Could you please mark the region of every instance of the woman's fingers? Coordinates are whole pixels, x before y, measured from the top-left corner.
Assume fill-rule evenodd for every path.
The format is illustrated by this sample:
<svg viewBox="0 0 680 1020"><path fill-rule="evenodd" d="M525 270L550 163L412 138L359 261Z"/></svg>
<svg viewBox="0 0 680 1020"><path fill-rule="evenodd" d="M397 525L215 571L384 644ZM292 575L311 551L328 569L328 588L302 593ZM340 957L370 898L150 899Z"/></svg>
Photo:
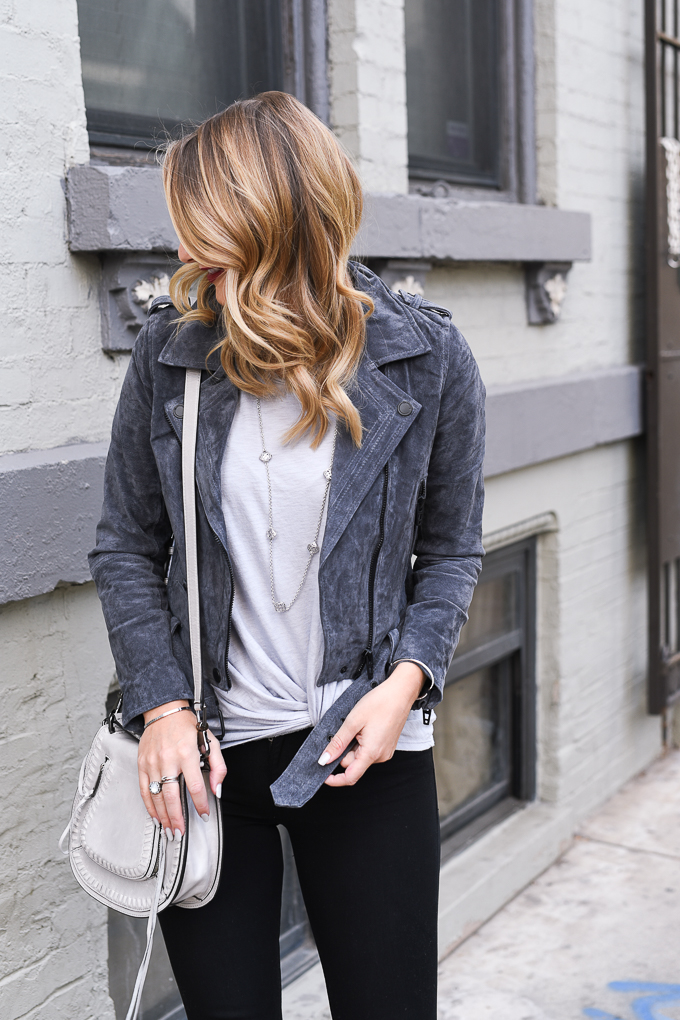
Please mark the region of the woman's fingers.
<svg viewBox="0 0 680 1020"><path fill-rule="evenodd" d="M318 765L323 766L339 758L342 753L346 750L361 728L361 723L357 720L352 711L337 732L331 739L319 758Z"/></svg>
<svg viewBox="0 0 680 1020"><path fill-rule="evenodd" d="M209 815L209 804L199 760L198 759L187 764L184 769L184 775L187 791L193 802L199 816L206 822Z"/></svg>
<svg viewBox="0 0 680 1020"><path fill-rule="evenodd" d="M140 794L147 810L150 816L156 820L160 821L153 798L149 790L149 786L150 780L148 774L140 767L138 775L139 775Z"/></svg>
<svg viewBox="0 0 680 1020"><path fill-rule="evenodd" d="M358 746L354 753L353 759L348 765L344 772L337 775L331 774L325 781L327 785L336 787L351 786L356 783L377 759L364 747Z"/></svg>
<svg viewBox="0 0 680 1020"><path fill-rule="evenodd" d="M219 742L216 738L209 733L210 745L210 754L209 758L210 770L210 783L212 791L218 798L221 797L221 786L226 774L227 770Z"/></svg>
<svg viewBox="0 0 680 1020"><path fill-rule="evenodd" d="M163 801L164 814L167 820L164 825L169 839L173 839L176 833L184 834L184 819L181 802L179 783L163 783L162 793L158 799Z"/></svg>

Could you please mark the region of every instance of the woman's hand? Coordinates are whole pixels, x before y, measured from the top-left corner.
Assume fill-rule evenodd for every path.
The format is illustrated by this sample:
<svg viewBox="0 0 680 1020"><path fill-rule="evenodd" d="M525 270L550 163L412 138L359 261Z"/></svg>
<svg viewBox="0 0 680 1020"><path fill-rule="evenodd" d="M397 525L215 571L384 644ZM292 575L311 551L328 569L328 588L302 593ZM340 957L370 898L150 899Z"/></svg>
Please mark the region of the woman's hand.
<svg viewBox="0 0 680 1020"><path fill-rule="evenodd" d="M341 727L332 739L320 759L320 764L336 760L355 737L358 745L340 760L345 773L329 776L325 781L328 786L353 786L374 762L384 762L392 757L404 725L415 701L419 696L424 680L423 671L414 663L405 661L399 664L385 681L362 697L349 714Z"/></svg>
<svg viewBox="0 0 680 1020"><path fill-rule="evenodd" d="M159 794L151 795L148 784L165 776L173 777L184 773L186 787L200 816L207 822L210 812L200 762L197 740L196 717L191 712L177 712L153 723L142 735L139 746L138 761L140 792L149 814L160 822L169 840L182 838L185 830L178 783L166 783ZM221 797L221 785L227 771L218 741L208 732L210 740L210 786L217 797ZM188 701L173 701L144 713L145 722L173 709L188 705Z"/></svg>

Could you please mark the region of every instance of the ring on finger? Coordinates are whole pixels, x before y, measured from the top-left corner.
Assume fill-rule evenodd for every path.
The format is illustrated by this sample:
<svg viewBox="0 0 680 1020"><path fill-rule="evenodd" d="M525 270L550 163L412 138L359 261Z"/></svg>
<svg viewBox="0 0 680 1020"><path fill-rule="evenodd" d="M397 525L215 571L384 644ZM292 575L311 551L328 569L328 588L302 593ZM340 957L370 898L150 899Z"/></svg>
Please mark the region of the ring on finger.
<svg viewBox="0 0 680 1020"><path fill-rule="evenodd" d="M161 785L167 783L179 783L182 774L180 774L174 777L162 777L160 781Z"/></svg>
<svg viewBox="0 0 680 1020"><path fill-rule="evenodd" d="M162 791L162 780L160 781L153 781L149 783L149 790L152 795L159 795Z"/></svg>

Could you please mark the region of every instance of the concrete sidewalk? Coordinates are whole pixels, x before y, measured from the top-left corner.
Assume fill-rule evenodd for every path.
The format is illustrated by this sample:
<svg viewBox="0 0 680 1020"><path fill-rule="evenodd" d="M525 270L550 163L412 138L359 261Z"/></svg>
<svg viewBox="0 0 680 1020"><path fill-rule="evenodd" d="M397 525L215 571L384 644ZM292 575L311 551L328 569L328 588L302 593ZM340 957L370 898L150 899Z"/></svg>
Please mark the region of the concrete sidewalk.
<svg viewBox="0 0 680 1020"><path fill-rule="evenodd" d="M671 751L626 786L579 829L573 843L564 856L443 961L440 970L440 1020L574 1020L585 1016L598 1020L680 1020L680 751ZM307 989L298 988L295 1002L286 1003L285 1020L323 1020L331 1016L320 983L318 967L308 975Z"/></svg>

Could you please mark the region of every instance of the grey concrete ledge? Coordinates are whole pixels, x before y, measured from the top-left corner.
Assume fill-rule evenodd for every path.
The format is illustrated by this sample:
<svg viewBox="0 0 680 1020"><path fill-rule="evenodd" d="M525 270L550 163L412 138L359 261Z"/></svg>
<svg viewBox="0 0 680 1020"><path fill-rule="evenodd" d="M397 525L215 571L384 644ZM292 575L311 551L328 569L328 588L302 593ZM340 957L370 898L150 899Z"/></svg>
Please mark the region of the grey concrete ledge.
<svg viewBox="0 0 680 1020"><path fill-rule="evenodd" d="M463 261L568 262L591 258L590 214L502 202L468 203L410 195L367 195L363 224L353 251L363 257L433 259ZM129 251L176 250L178 242L164 200L159 167L84 165L70 169L67 180L70 248L74 251Z"/></svg>
<svg viewBox="0 0 680 1020"><path fill-rule="evenodd" d="M53 590L60 583L81 583L90 579L85 556L94 543L95 528L101 508L106 443L77 445L0 457L0 603L31 597ZM641 370L633 365L586 374L489 390L487 402L488 437L485 473L489 477L639 435L642 430L641 403ZM505 532L489 537L499 545L518 539L519 531ZM553 520L528 522L534 530L546 530Z"/></svg>
<svg viewBox="0 0 680 1020"><path fill-rule="evenodd" d="M453 261L568 262L591 259L591 221L588 213L565 211L547 207L495 202L479 204L409 195L368 195L361 231L354 246L358 254L368 257L436 259Z"/></svg>
<svg viewBox="0 0 680 1020"><path fill-rule="evenodd" d="M638 366L623 366L588 373L488 389L487 398L487 452L485 462L485 475L489 477L640 435L643 429L642 408L643 370Z"/></svg>
<svg viewBox="0 0 680 1020"><path fill-rule="evenodd" d="M178 241L167 210L162 185L160 168L153 167L91 165L74 166L68 173L66 191L68 207L69 242L72 251L124 251L177 250Z"/></svg>
<svg viewBox="0 0 680 1020"><path fill-rule="evenodd" d="M0 458L0 603L26 598L51 591L61 583L81 583L90 579L86 557L94 542L94 530L101 513L103 474L108 443L92 443L7 455Z"/></svg>

